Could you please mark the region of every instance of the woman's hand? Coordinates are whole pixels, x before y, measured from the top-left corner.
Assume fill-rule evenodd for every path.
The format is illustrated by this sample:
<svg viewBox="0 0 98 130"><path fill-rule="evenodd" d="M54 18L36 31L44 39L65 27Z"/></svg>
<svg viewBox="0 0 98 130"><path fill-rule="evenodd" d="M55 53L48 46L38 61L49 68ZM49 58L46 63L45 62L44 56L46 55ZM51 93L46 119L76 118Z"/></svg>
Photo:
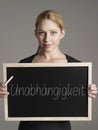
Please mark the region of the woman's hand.
<svg viewBox="0 0 98 130"><path fill-rule="evenodd" d="M7 91L7 87L2 83L0 81L0 97L4 98L8 96L9 94Z"/></svg>
<svg viewBox="0 0 98 130"><path fill-rule="evenodd" d="M88 86L88 96L92 98L96 98L96 94L98 93L97 89L96 84L91 84L89 85Z"/></svg>

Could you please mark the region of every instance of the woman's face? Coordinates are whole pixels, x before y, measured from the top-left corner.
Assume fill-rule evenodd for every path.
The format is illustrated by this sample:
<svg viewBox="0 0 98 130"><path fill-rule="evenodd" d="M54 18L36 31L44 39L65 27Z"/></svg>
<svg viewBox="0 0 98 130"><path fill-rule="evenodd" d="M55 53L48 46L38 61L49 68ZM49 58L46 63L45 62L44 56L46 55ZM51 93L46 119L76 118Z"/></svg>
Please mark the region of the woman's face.
<svg viewBox="0 0 98 130"><path fill-rule="evenodd" d="M41 22L35 31L35 34L39 42L39 44L40 48L44 51L49 51L47 52L52 51L57 48L58 48L60 41L64 36L65 34L64 29L62 32L60 29L58 25L54 22L50 20L45 20L41 21Z"/></svg>

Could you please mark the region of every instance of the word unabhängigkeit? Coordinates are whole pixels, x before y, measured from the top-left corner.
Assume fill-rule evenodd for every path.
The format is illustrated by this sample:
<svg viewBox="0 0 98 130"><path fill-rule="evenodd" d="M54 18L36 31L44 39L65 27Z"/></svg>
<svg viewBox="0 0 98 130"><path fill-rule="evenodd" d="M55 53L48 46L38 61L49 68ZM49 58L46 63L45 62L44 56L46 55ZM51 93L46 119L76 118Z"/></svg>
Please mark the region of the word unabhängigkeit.
<svg viewBox="0 0 98 130"><path fill-rule="evenodd" d="M58 100L60 98L62 100L67 100L65 99L69 96L85 96L86 93L85 92L86 88L84 87L82 83L77 84L79 85L74 85L74 86L70 83L68 83L65 85L61 83L60 83L56 85L51 85L50 87L50 85L46 83L42 84L36 83L37 84L30 83L29 85L21 86L21 85L17 83L18 84L14 84L12 83L9 89L10 89L10 95L13 96L42 96L42 97L46 96L52 98L54 100Z"/></svg>

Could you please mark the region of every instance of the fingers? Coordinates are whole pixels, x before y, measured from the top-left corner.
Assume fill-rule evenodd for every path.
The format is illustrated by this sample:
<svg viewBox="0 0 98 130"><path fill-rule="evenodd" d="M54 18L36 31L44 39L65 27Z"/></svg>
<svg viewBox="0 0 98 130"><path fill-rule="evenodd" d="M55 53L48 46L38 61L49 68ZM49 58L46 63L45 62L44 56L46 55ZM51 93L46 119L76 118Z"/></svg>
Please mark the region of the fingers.
<svg viewBox="0 0 98 130"><path fill-rule="evenodd" d="M92 98L96 98L96 94L98 93L97 89L96 84L91 84L89 85L88 86L88 96Z"/></svg>
<svg viewBox="0 0 98 130"><path fill-rule="evenodd" d="M1 88L1 87L5 87L5 85L4 84L0 82L0 90Z"/></svg>
<svg viewBox="0 0 98 130"><path fill-rule="evenodd" d="M0 91L0 97L4 98L8 96L10 94L8 92L4 92Z"/></svg>
<svg viewBox="0 0 98 130"><path fill-rule="evenodd" d="M7 91L7 86L6 88L4 84L0 82L0 97L4 98L8 96L9 94Z"/></svg>

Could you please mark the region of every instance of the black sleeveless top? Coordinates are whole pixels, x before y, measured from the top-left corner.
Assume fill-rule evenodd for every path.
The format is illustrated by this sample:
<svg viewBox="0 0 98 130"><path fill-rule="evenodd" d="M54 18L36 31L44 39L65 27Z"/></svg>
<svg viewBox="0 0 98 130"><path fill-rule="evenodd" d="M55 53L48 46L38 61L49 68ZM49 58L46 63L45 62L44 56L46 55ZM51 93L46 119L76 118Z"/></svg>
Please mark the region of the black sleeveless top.
<svg viewBox="0 0 98 130"><path fill-rule="evenodd" d="M69 121L21 121L19 125L19 126L18 130L71 130L71 126ZM33 58L37 55L35 54L31 56L21 60L20 63L32 63ZM76 59L70 56L65 54L68 61L69 62L81 62Z"/></svg>

